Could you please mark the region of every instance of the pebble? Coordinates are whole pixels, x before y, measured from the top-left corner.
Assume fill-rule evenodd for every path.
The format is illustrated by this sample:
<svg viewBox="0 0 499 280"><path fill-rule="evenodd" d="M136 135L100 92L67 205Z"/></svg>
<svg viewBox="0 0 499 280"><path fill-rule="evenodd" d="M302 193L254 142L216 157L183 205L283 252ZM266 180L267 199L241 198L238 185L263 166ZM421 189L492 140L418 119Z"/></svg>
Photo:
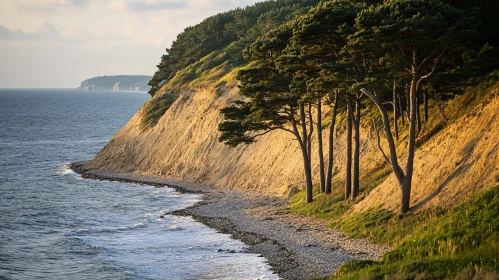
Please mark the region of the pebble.
<svg viewBox="0 0 499 280"><path fill-rule="evenodd" d="M223 233L231 234L233 238L238 239L248 245L247 252L256 253L266 258L273 271L277 273L282 279L301 279L318 278L332 275L340 266L349 260L356 259L368 259L375 260L392 248L371 244L366 240L352 239L337 230L327 228L316 220L310 218L284 212L285 202L253 193L220 190L204 186L185 184L165 179L127 174L106 172L101 170L88 170L88 162L77 162L70 164L70 168L85 178L105 180L111 180L161 186L168 185L180 192L203 194L203 200L192 207L166 214L170 214L182 216L191 216L198 221ZM230 253L235 253L234 250L224 251ZM215 252L224 252L221 248Z"/></svg>

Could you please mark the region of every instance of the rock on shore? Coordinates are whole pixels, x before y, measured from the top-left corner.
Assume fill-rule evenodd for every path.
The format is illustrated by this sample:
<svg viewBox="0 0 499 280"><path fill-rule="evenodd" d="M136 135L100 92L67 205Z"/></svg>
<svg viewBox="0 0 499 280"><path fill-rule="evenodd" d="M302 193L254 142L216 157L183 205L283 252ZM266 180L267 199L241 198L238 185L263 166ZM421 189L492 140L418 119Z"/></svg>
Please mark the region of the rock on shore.
<svg viewBox="0 0 499 280"><path fill-rule="evenodd" d="M285 212L283 209L286 205L285 201L247 192L230 191L211 188L206 186L194 185L158 178L88 169L85 161L70 164L70 168L85 178L91 179L116 181L152 185L159 187L166 186L171 187L182 193L201 193L204 200L189 208L165 214L191 216L196 220L223 233L227 233L248 245L248 251L259 254L266 258L274 271L281 277L285 279L304 279L331 275L345 262L352 259L376 259L390 248L369 243L367 240L351 239L344 234L335 230L326 228L325 222Z"/></svg>

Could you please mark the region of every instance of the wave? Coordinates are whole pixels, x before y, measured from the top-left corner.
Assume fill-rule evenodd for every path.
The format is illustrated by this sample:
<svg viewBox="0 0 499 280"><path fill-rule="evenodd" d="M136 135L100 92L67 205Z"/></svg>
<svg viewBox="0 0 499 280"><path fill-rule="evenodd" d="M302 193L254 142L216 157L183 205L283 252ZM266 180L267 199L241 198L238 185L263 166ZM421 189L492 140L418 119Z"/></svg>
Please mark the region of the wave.
<svg viewBox="0 0 499 280"><path fill-rule="evenodd" d="M116 228L116 229L120 230L129 229L140 228L145 227L145 224L141 222L133 224L120 227Z"/></svg>
<svg viewBox="0 0 499 280"><path fill-rule="evenodd" d="M176 225L170 225L166 227L166 229L174 231L178 231L185 230L185 229Z"/></svg>
<svg viewBox="0 0 499 280"><path fill-rule="evenodd" d="M60 233L61 236L79 236L92 234L107 233L114 233L146 227L150 224L142 222L132 224L123 226L116 227L102 228L94 228L96 229L88 228L82 228L74 230L67 232ZM167 224L159 227L151 228L151 230L158 230L179 231L186 230L186 229L175 224ZM153 219L159 222L165 221L162 219Z"/></svg>
<svg viewBox="0 0 499 280"><path fill-rule="evenodd" d="M72 174L76 174L73 170L69 168L67 164L65 165L63 165L59 167L58 175L64 176L67 175Z"/></svg>
<svg viewBox="0 0 499 280"><path fill-rule="evenodd" d="M68 236L75 235L79 234L83 232L87 232L91 231L87 228L79 228L81 229L74 230L70 232L64 232L59 234L62 236Z"/></svg>
<svg viewBox="0 0 499 280"><path fill-rule="evenodd" d="M145 224L141 222L133 224L118 227L100 228L93 229L89 228L82 228L68 232L64 232L59 235L66 236L74 236L90 234L97 233L108 233L117 232L125 230L128 230L136 228L141 228L146 226L146 224Z"/></svg>

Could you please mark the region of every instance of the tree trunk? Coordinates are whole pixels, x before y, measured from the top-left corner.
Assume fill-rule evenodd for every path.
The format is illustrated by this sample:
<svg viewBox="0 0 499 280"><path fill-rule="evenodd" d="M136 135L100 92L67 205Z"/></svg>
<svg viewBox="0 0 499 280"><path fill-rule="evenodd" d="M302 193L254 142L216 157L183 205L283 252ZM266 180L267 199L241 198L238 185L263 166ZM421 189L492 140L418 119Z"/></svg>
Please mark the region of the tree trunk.
<svg viewBox="0 0 499 280"><path fill-rule="evenodd" d="M411 109L410 107L411 120L409 130L408 152L406 169L406 173L402 187L402 194L403 198L401 206L401 212L404 213L410 210L410 196L412 179L414 163L414 159L416 138L416 124L417 113L419 110L417 102L417 75L416 71L413 75L413 78L411 82L410 95L410 99Z"/></svg>
<svg viewBox="0 0 499 280"><path fill-rule="evenodd" d="M324 158L323 152L322 131L322 109L321 98L319 98L317 104L317 125L318 147L318 155L319 159L320 175L320 189L321 193L325 193L325 179Z"/></svg>
<svg viewBox="0 0 499 280"><path fill-rule="evenodd" d="M411 106L410 101L410 89L408 85L406 85L405 93L406 97L406 106L407 118L408 122L411 122L411 117L410 110Z"/></svg>
<svg viewBox="0 0 499 280"><path fill-rule="evenodd" d="M359 195L360 189L360 116L361 98L357 97L355 101L356 105L355 108L355 116L353 120L355 132L354 143L355 141L354 150L353 173L353 185L352 189L351 198L353 201Z"/></svg>
<svg viewBox="0 0 499 280"><path fill-rule="evenodd" d="M405 190L409 190L410 194L410 184L408 189L407 185L406 180L407 178L399 164L395 144L392 133L390 127L390 123L387 111L384 106L381 100L375 95L374 95L364 88L360 90L369 97L376 105L381 113L383 122L383 126L390 151L390 159L389 163L391 164L392 168L401 188L402 192ZM415 135L414 134L415 115L412 119L414 121L410 127L412 131L411 135ZM409 210L409 206L405 207L407 208L401 207L401 212ZM414 111L413 109L411 115ZM410 175L412 176L412 172Z"/></svg>
<svg viewBox="0 0 499 280"><path fill-rule="evenodd" d="M437 105L439 109L439 111L444 119L445 123L448 123L449 121L450 120L446 117L445 112L445 107L443 103L439 102L437 102Z"/></svg>
<svg viewBox="0 0 499 280"><path fill-rule="evenodd" d="M421 116L419 102L420 97L418 96L416 96L416 106L417 124L417 131L416 136L419 135L420 132L422 128Z"/></svg>
<svg viewBox="0 0 499 280"><path fill-rule="evenodd" d="M429 118L428 105L428 93L426 89L423 93L424 105L424 122L427 123Z"/></svg>
<svg viewBox="0 0 499 280"><path fill-rule="evenodd" d="M312 112L312 103L309 103L308 106L309 127L309 131L307 137L307 151L309 158L308 157L309 164L311 167L312 148L312 139L314 127Z"/></svg>
<svg viewBox="0 0 499 280"><path fill-rule="evenodd" d="M306 202L309 203L313 202L312 175L311 173L310 158L308 151L309 139L308 139L305 109L303 104L299 105L300 120L302 128L302 143L301 147L303 159L305 176L306 180Z"/></svg>
<svg viewBox="0 0 499 280"><path fill-rule="evenodd" d="M403 179L402 190L401 203L401 207L400 211L403 213L405 213L410 210L410 205L411 185L411 180L407 177Z"/></svg>
<svg viewBox="0 0 499 280"><path fill-rule="evenodd" d="M405 125L405 117L404 110L402 104L401 96L399 93L397 96L398 102L399 112L400 110L401 121L402 125Z"/></svg>
<svg viewBox="0 0 499 280"><path fill-rule="evenodd" d="M397 119L398 121L398 111L399 109L397 105L398 100L397 99L397 84L396 79L394 79L393 88L393 112L394 120L393 118L394 126L394 132L395 138L398 142L399 137L398 126Z"/></svg>
<svg viewBox="0 0 499 280"><path fill-rule="evenodd" d="M347 140L346 138L347 144L347 150L346 157L347 155L346 164L346 169L345 190L345 200L349 198L350 196L352 183L351 179L352 159L352 116L351 95L352 94L348 93L346 94L347 100Z"/></svg>
<svg viewBox="0 0 499 280"><path fill-rule="evenodd" d="M327 178L326 182L325 191L326 194L330 194L332 191L332 173L334 157L334 131L337 112L338 103L338 92L335 92L335 102L333 108L331 122L329 130L329 134L328 145L329 143L328 160Z"/></svg>

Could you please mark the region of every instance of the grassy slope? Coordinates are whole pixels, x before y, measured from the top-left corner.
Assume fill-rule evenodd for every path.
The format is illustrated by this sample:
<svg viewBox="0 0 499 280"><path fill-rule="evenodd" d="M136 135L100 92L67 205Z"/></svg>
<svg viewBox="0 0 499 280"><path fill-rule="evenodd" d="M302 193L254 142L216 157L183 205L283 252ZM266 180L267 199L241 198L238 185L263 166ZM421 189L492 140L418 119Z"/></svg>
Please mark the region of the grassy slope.
<svg viewBox="0 0 499 280"><path fill-rule="evenodd" d="M337 195L325 200L323 195L317 195L317 201L313 204L304 207L299 202L303 193L297 194L291 204L291 211L297 212L323 218L334 220L331 225L355 237L364 238L369 237L373 242L395 246L394 250L384 255L380 262L368 261L353 261L344 265L338 270L336 275L325 279L442 279L446 278L467 279L499 279L499 186L480 192L452 210L439 209L401 215L382 209L372 209L368 211L352 215L342 221L343 214L348 211L350 202L342 201L341 196Z"/></svg>
<svg viewBox="0 0 499 280"><path fill-rule="evenodd" d="M314 203L305 204L303 191L295 195L289 204L288 211L330 221L330 227L338 229L356 238L368 238L374 242L391 246L396 248L382 257L381 262L363 261L355 261L344 265L333 278L346 279L442 279L446 278L467 279L499 279L499 247L498 243L499 229L499 186L483 191L453 209L437 208L402 215L379 207L358 213L351 211L352 207L388 177L392 170L385 164L366 173L361 179L361 195L356 202L343 200L344 182L333 181L333 194L327 196L315 192ZM487 102L490 90L497 87L496 80L492 79L470 90L450 103L446 110L449 123L468 113L481 103ZM424 128L418 141L418 147L442 130L446 124L433 118ZM436 108L432 108L432 115L439 114ZM406 136L403 131L402 140Z"/></svg>
<svg viewBox="0 0 499 280"><path fill-rule="evenodd" d="M373 211L353 216L343 224L345 231L367 230L376 241L385 243L392 238L399 243L394 250L384 255L381 262L352 262L345 265L337 272L336 278L343 279L382 279L388 276L398 279L432 279L453 278L470 279L474 277L478 278L495 279L499 278L499 185L474 196L469 200L449 211L444 210L411 214L405 216L395 215L381 211Z"/></svg>
<svg viewBox="0 0 499 280"><path fill-rule="evenodd" d="M178 96L178 92L183 88L212 88L218 94L223 92L223 87L235 87L237 83L236 76L238 71L243 68L248 66L248 63L243 60L240 54L243 47L242 43L238 42L234 42L223 49L214 51L191 65L182 70L171 80L162 87L160 91L144 105L144 112L141 123L142 129L147 129L155 126L159 120L169 108Z"/></svg>

